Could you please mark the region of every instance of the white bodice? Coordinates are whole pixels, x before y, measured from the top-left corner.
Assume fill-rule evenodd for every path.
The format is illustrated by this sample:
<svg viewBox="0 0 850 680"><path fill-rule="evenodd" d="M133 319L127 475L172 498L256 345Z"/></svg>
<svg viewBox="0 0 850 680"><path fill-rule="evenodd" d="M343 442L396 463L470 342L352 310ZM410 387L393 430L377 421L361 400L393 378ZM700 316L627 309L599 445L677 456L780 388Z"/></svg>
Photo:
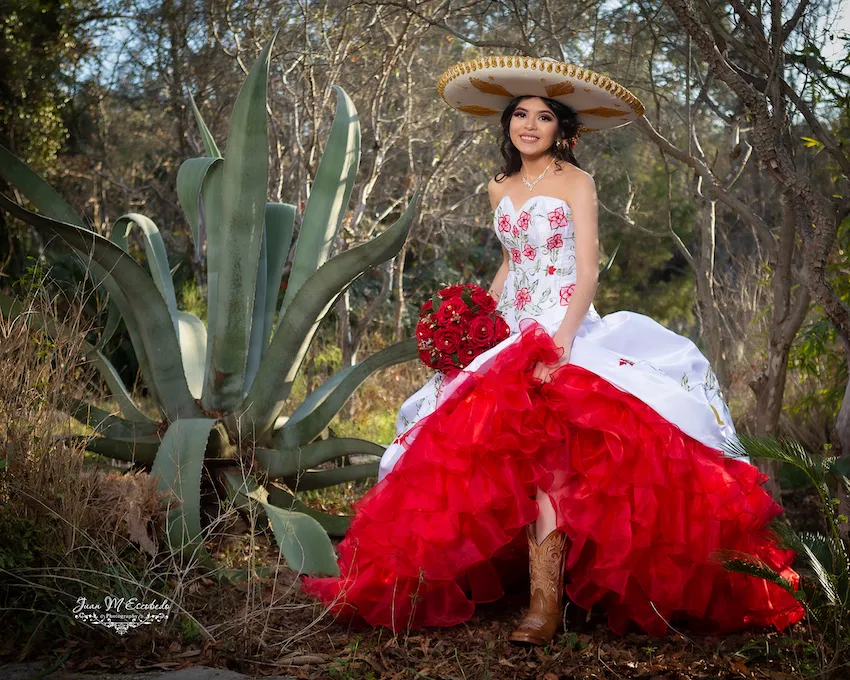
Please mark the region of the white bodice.
<svg viewBox="0 0 850 680"><path fill-rule="evenodd" d="M497 236L510 255L510 269L497 308L503 315L514 333L519 332L519 321L524 318L534 318L550 331L556 330L565 316L576 283L575 235L571 209L563 199L543 195L530 197L517 212L510 197L506 195L495 208L494 225ZM585 319L592 322L600 318L592 304Z"/></svg>

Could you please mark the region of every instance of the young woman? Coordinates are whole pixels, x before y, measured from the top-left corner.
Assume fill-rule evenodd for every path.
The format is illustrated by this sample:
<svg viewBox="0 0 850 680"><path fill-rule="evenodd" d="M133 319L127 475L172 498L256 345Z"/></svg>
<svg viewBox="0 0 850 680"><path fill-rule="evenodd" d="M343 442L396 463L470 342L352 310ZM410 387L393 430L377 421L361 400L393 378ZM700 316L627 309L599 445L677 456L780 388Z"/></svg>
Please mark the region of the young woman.
<svg viewBox="0 0 850 680"><path fill-rule="evenodd" d="M622 126L643 114L643 106L629 91L607 78L575 66L546 59L491 57L459 63L440 77L439 92L447 104L479 119L502 123L504 168L488 185L504 259L490 289L513 334L478 357L449 381L439 372L400 407L396 438L382 456L379 481L355 506L355 517L339 549L340 577L303 579L303 588L339 616L398 630L428 625L451 626L471 617L475 603L498 600L506 583L527 567L530 571L532 605L508 639L538 645L552 641L562 617L564 592L580 608L603 605L612 631L623 634L632 622L651 634L666 634L670 622L684 620L700 632L723 633L751 626L775 625L780 630L804 616L803 608L787 591L766 581L725 571L717 551L730 550L757 556L799 588L799 577L791 568L794 551L780 549L765 527L781 510L762 486L767 478L746 460L725 455L722 446L736 431L708 361L692 342L642 315L621 310L601 318L592 305L598 273L597 206L594 179L580 167L572 151L580 133Z"/></svg>

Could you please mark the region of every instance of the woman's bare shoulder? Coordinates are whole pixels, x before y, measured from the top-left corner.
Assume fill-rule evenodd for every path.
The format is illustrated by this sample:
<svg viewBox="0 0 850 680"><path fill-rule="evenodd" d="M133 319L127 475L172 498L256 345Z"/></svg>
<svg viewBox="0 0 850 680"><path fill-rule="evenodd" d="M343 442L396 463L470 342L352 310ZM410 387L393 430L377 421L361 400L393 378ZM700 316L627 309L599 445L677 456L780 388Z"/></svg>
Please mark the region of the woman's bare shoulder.
<svg viewBox="0 0 850 680"><path fill-rule="evenodd" d="M562 171L552 176L556 178L557 185L565 199L569 203L571 197L579 198L583 196L591 195L595 193L595 183L592 175L584 170L569 163L565 163Z"/></svg>
<svg viewBox="0 0 850 680"><path fill-rule="evenodd" d="M491 178L488 184L488 193L492 209L495 210L500 202L508 192L511 185L511 181L509 177L502 175L498 182L495 178Z"/></svg>

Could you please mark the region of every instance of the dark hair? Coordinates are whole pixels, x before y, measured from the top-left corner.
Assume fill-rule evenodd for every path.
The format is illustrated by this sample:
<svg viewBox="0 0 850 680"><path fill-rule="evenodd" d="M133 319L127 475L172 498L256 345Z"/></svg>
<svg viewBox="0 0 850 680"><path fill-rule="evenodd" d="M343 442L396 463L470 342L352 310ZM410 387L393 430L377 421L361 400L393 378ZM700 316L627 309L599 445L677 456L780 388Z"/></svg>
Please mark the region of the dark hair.
<svg viewBox="0 0 850 680"><path fill-rule="evenodd" d="M545 97L539 97L551 110L558 121L558 133L552 147L551 152L555 159L555 165L560 168L560 161L567 161L580 169L580 165L568 143L561 148L556 145L559 138L567 140L577 135L580 126L575 110L569 106L558 101ZM513 144L510 138L510 124L514 112L521 101L535 95L524 95L513 98L504 110L501 116L501 121L502 134L500 140L500 150L505 162L504 169L493 178L498 182L520 171L522 164L520 152Z"/></svg>

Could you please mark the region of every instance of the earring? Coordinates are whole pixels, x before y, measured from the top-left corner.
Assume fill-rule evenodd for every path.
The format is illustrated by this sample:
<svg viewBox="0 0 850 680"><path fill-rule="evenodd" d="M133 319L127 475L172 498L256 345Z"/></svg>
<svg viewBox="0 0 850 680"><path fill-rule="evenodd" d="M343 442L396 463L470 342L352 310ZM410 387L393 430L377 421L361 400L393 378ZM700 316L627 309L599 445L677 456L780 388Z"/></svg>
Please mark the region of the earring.
<svg viewBox="0 0 850 680"><path fill-rule="evenodd" d="M567 145L567 140L563 138L559 138L556 142L556 146L559 150L563 150Z"/></svg>

